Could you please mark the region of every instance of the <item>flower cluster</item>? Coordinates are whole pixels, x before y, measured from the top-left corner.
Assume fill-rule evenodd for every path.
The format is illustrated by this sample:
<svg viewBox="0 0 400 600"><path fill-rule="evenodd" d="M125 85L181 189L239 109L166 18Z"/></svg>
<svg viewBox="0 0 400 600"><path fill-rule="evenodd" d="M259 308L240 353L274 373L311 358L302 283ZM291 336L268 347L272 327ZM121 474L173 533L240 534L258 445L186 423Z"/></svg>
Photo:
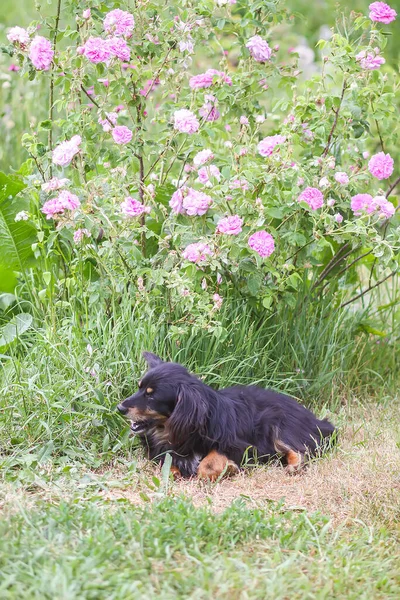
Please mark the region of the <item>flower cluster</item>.
<svg viewBox="0 0 400 600"><path fill-rule="evenodd" d="M360 216L364 213L371 215L375 214L382 218L386 219L392 217L396 211L394 205L383 196L379 196L373 197L369 194L357 194L351 198L351 208L356 216Z"/></svg>
<svg viewBox="0 0 400 600"><path fill-rule="evenodd" d="M380 55L380 51L377 47L373 52L368 52L364 50L356 55L356 59L360 64L361 68L368 70L375 70L380 68L380 66L386 62L384 58Z"/></svg>
<svg viewBox="0 0 400 600"><path fill-rule="evenodd" d="M324 200L322 192L316 188L311 187L307 187L298 197L298 202L305 202L312 210L316 210L322 207L324 203Z"/></svg>
<svg viewBox="0 0 400 600"><path fill-rule="evenodd" d="M258 151L261 156L266 157L270 156L273 152L276 146L285 142L287 137L280 135L275 135L273 136L269 136L260 141L257 147Z"/></svg>
<svg viewBox="0 0 400 600"><path fill-rule="evenodd" d="M174 128L182 133L192 134L198 131L200 125L198 120L194 114L190 111L186 109L181 109L174 112Z"/></svg>
<svg viewBox="0 0 400 600"><path fill-rule="evenodd" d="M190 216L202 216L207 212L212 203L212 198L206 194L189 187L184 187L175 191L170 200L169 205L175 214L186 214Z"/></svg>
<svg viewBox="0 0 400 600"><path fill-rule="evenodd" d="M80 135L75 135L69 140L60 143L53 151L52 156L52 160L54 164L64 167L70 164L74 156L78 153L80 149L79 147L82 141Z"/></svg>
<svg viewBox="0 0 400 600"><path fill-rule="evenodd" d="M211 256L212 252L208 244L199 242L197 243L193 243L188 245L185 249L182 254L183 258L191 262L196 263L202 262L206 260L207 256Z"/></svg>
<svg viewBox="0 0 400 600"><path fill-rule="evenodd" d="M67 190L63 190L58 196L52 199L45 202L41 210L45 214L47 219L53 218L57 215L63 215L66 209L72 211L77 209L80 205L80 201L78 197Z"/></svg>
<svg viewBox="0 0 400 600"><path fill-rule="evenodd" d="M232 79L227 75L223 72L219 71L215 69L208 69L205 73L190 77L189 83L190 89L196 89L207 88L211 86L218 78L224 83L229 84L227 85L232 86Z"/></svg>
<svg viewBox="0 0 400 600"><path fill-rule="evenodd" d="M125 216L133 218L137 217L145 213L149 213L151 210L151 208L145 206L138 200L129 196L127 196L120 206L121 211Z"/></svg>

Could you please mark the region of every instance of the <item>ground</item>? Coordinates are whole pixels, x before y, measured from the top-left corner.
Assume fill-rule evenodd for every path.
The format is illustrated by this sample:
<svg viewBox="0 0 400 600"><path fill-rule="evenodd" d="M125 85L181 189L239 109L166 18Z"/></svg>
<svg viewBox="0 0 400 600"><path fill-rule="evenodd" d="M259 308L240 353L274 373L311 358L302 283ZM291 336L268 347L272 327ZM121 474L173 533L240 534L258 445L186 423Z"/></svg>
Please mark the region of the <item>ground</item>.
<svg viewBox="0 0 400 600"><path fill-rule="evenodd" d="M339 436L337 447L326 456L314 462L301 474L289 477L278 464L246 469L234 478L206 484L198 481L173 481L139 456L134 460L118 457L113 464L97 471L76 467L65 470L46 464L30 484L3 484L0 499L0 569L5 575L0 591L1 598L142 598L227 598L231 599L356 598L398 598L400 593L399 541L400 537L400 407L393 401L392 406L345 407L338 418Z"/></svg>

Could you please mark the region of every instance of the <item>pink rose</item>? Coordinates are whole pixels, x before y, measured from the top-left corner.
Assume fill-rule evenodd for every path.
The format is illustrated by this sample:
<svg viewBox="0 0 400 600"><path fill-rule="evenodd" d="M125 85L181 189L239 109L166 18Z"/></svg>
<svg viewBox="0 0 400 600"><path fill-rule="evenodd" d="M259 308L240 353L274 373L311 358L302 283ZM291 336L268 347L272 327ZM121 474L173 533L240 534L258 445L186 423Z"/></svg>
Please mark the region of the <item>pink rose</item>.
<svg viewBox="0 0 400 600"><path fill-rule="evenodd" d="M182 254L183 258L190 261L194 263L198 263L206 260L207 256L211 256L212 252L209 246L205 243L197 242L199 243L193 243L188 245L185 249Z"/></svg>
<svg viewBox="0 0 400 600"><path fill-rule="evenodd" d="M79 146L81 143L81 138L79 135L75 135L69 140L60 143L53 151L52 156L52 160L54 164L65 167L69 165L73 158L79 151Z"/></svg>
<svg viewBox="0 0 400 600"><path fill-rule="evenodd" d="M393 174L394 162L390 154L386 154L383 152L381 152L372 156L368 164L368 168L371 174L378 179L381 180L389 178Z"/></svg>
<svg viewBox="0 0 400 600"><path fill-rule="evenodd" d="M115 142L120 145L126 144L130 142L133 136L132 132L128 127L124 126L116 126L112 131L112 136Z"/></svg>
<svg viewBox="0 0 400 600"><path fill-rule="evenodd" d="M266 41L257 34L249 39L246 45L252 57L258 62L265 62L270 60L272 53L271 49Z"/></svg>
<svg viewBox="0 0 400 600"><path fill-rule="evenodd" d="M323 195L319 189L311 187L307 187L298 197L298 202L303 202L307 203L312 210L316 210L322 207L324 202Z"/></svg>
<svg viewBox="0 0 400 600"><path fill-rule="evenodd" d="M237 215L233 215L220 219L217 225L216 231L223 234L230 235L235 235L239 234L242 230L243 219L242 219Z"/></svg>
<svg viewBox="0 0 400 600"><path fill-rule="evenodd" d="M130 197L126 197L124 201L121 204L121 211L125 216L133 218L141 215L145 213L150 213L150 207L145 207L141 202L134 198Z"/></svg>
<svg viewBox="0 0 400 600"><path fill-rule="evenodd" d="M385 24L388 24L395 20L397 15L396 11L387 4L383 2L374 2L368 6L370 11L369 17L372 21L377 22L381 22Z"/></svg>
<svg viewBox="0 0 400 600"><path fill-rule="evenodd" d="M37 70L49 70L53 59L54 53L51 42L45 38L41 36L35 36L32 41L30 46L29 53L29 57L32 63Z"/></svg>
<svg viewBox="0 0 400 600"><path fill-rule="evenodd" d="M268 257L274 252L275 248L274 240L271 234L264 230L262 230L252 234L249 238L248 243L249 247L259 254L263 258Z"/></svg>
<svg viewBox="0 0 400 600"><path fill-rule="evenodd" d="M196 133L198 130L200 125L195 115L190 111L186 109L181 109L174 112L174 128L180 132L190 134Z"/></svg>
<svg viewBox="0 0 400 600"><path fill-rule="evenodd" d="M134 17L131 13L119 9L115 9L106 14L103 24L104 30L109 34L117 36L130 37L134 29L135 23Z"/></svg>
<svg viewBox="0 0 400 600"><path fill-rule="evenodd" d="M257 147L259 154L264 157L270 156L273 152L276 146L286 141L286 137L281 135L276 135L272 136L269 136L260 141Z"/></svg>

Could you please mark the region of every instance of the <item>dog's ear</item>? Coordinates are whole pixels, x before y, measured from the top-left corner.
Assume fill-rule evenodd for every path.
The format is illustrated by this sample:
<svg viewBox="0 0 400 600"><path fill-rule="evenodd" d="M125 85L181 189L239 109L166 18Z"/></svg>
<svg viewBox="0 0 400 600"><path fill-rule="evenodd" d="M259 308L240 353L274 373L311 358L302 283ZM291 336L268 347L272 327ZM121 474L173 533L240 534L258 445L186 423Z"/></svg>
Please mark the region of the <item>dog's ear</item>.
<svg viewBox="0 0 400 600"><path fill-rule="evenodd" d="M163 363L162 359L160 358L156 355L152 353L148 352L143 352L143 354L142 354L146 361L150 369L160 365Z"/></svg>
<svg viewBox="0 0 400 600"><path fill-rule="evenodd" d="M181 384L178 389L177 403L168 421L169 437L170 441L174 444L184 445L192 434L196 432L203 432L206 422L208 407L206 396L202 393L201 389L189 384Z"/></svg>

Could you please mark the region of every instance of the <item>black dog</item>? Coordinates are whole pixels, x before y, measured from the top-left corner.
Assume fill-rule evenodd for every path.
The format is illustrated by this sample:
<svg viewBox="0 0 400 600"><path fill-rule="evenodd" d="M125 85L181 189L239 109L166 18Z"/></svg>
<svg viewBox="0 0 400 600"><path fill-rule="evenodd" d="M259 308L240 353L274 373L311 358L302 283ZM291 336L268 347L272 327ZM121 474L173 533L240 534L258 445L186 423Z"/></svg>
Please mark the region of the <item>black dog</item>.
<svg viewBox="0 0 400 600"><path fill-rule="evenodd" d="M244 457L265 462L277 455L283 458L289 472L298 471L304 463L305 455L313 456L326 445L336 428L327 420L319 420L308 410L286 395L253 386L237 386L216 391L203 383L179 364L164 362L154 354L144 352L144 356L150 369L139 383L139 391L125 400L117 407L120 412L132 421L131 428L147 447L149 459L162 461L168 451L172 457L172 470L175 475L189 477L197 473L199 477L215 480L223 473L233 473L238 471Z"/></svg>

